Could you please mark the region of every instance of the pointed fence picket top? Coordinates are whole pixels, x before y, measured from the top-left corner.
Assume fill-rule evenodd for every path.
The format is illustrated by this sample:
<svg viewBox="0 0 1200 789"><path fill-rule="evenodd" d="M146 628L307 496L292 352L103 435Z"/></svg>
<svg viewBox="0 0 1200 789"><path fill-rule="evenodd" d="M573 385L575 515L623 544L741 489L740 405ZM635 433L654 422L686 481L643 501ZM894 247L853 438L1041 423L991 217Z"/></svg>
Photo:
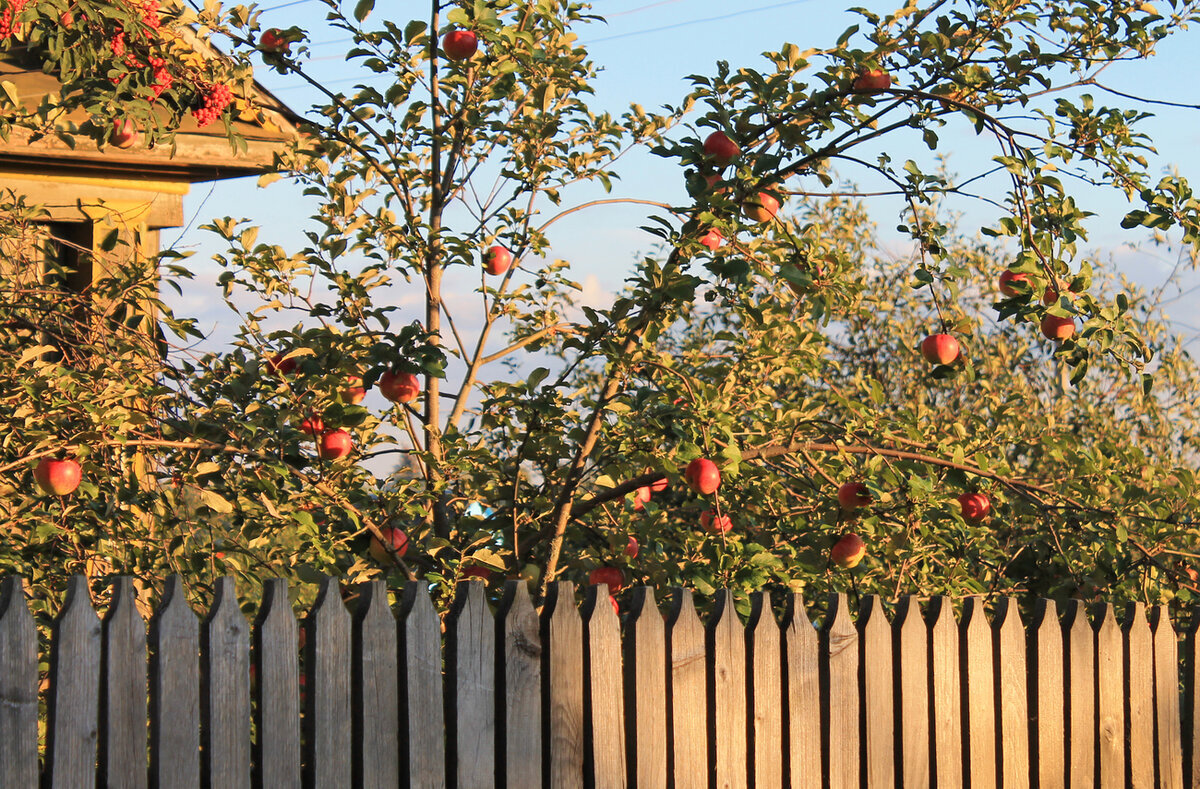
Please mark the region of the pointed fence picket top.
<svg viewBox="0 0 1200 789"><path fill-rule="evenodd" d="M950 598L940 596L931 599L929 606L930 679L933 746L937 786L963 786L962 722L959 645L958 628Z"/></svg>
<svg viewBox="0 0 1200 789"><path fill-rule="evenodd" d="M394 789L400 782L398 725L399 719L398 682L398 636L396 619L391 610L387 588L381 579L359 584L357 606L352 617L352 678L351 699L353 714L353 785L362 789Z"/></svg>
<svg viewBox="0 0 1200 789"><path fill-rule="evenodd" d="M582 611L584 655L584 701L588 716L585 722L585 775L594 789L623 789L627 786L625 749L624 684L620 622L606 584L587 587ZM521 784L536 787L539 783Z"/></svg>
<svg viewBox="0 0 1200 789"><path fill-rule="evenodd" d="M964 601L963 616L960 626L960 654L964 703L963 708L965 735L964 771L972 789L996 789L998 777L996 756L995 697L995 680L993 656L993 632L980 597L969 597Z"/></svg>
<svg viewBox="0 0 1200 789"><path fill-rule="evenodd" d="M158 609L150 620L148 640L151 652L150 673L150 747L151 785L193 787L200 784L199 683L199 621L188 603L181 577L174 575L167 580Z"/></svg>
<svg viewBox="0 0 1200 789"><path fill-rule="evenodd" d="M1166 606L1158 605L1151 610L1150 621L1153 643L1155 695L1155 729L1157 736L1156 751L1158 759L1159 788L1164 789L1183 789L1182 766L1182 739L1180 709L1178 649L1176 635L1169 618L1169 612Z"/></svg>
<svg viewBox="0 0 1200 789"><path fill-rule="evenodd" d="M793 789L816 789L822 784L821 731L821 691L819 649L819 636L808 617L803 598L800 594L793 594L787 599L782 625L783 647L783 686L787 709L786 722L785 762Z"/></svg>
<svg viewBox="0 0 1200 789"><path fill-rule="evenodd" d="M657 608L652 588L639 587L633 590L626 623L624 645L626 745L627 774L632 785L654 789L665 789L667 782L665 639L664 621Z"/></svg>
<svg viewBox="0 0 1200 789"><path fill-rule="evenodd" d="M99 670L101 654L101 623L91 603L87 578L77 575L70 580L63 606L53 623L50 668L50 696L47 727L47 784L54 789L86 789L95 786L98 730Z"/></svg>
<svg viewBox="0 0 1200 789"><path fill-rule="evenodd" d="M541 618L541 631L543 647L543 751L545 784L556 789L583 789L583 733L584 729L582 624L575 602L575 588L571 582L559 581L550 585Z"/></svg>
<svg viewBox="0 0 1200 789"><path fill-rule="evenodd" d="M858 636L845 594L832 594L829 598L826 616L820 633L822 658L825 664L822 673L828 721L825 732L827 739L823 746L828 773L828 781L831 786L851 786L859 780L860 769L858 659Z"/></svg>
<svg viewBox="0 0 1200 789"><path fill-rule="evenodd" d="M250 746L249 629L238 603L233 577L225 577L217 580L212 608L202 630L203 670L201 674L203 686L201 697L204 759L202 766L206 785L243 789L249 789L251 760Z"/></svg>
<svg viewBox="0 0 1200 789"><path fill-rule="evenodd" d="M440 789L446 785L445 762L448 749L444 711L441 621L433 606L426 583L412 582L405 587L401 603L399 633L399 668L402 673L399 681L400 719L400 771L410 789Z"/></svg>
<svg viewBox="0 0 1200 789"><path fill-rule="evenodd" d="M858 621L862 689L859 713L863 718L865 788L895 787L895 740L893 698L892 631L879 597L875 595L868 595L863 598Z"/></svg>
<svg viewBox="0 0 1200 789"><path fill-rule="evenodd" d="M147 738L148 734L147 683L147 647L146 624L138 612L131 578L120 577L113 580L110 589L110 602L102 624L101 682L99 744L99 769L103 785L117 789L139 789L147 786Z"/></svg>
<svg viewBox="0 0 1200 789"><path fill-rule="evenodd" d="M1124 665L1122 633L1112 605L1105 605L1102 610L1096 635L1096 656L1098 741L1098 778L1102 789L1114 789L1125 786L1125 754Z"/></svg>
<svg viewBox="0 0 1200 789"><path fill-rule="evenodd" d="M1065 721L1067 786L1094 786L1095 734L1095 634L1088 619L1085 605L1080 600L1067 600L1064 604L1063 622L1064 640L1064 693L1066 701Z"/></svg>
<svg viewBox="0 0 1200 789"><path fill-rule="evenodd" d="M542 649L539 617L532 604L526 582L522 580L506 581L504 596L496 613L497 696L504 716L497 728L497 773L506 787L529 787L535 789L542 786L542 726L529 724L541 719Z"/></svg>
<svg viewBox="0 0 1200 789"><path fill-rule="evenodd" d="M301 749L298 650L298 625L289 599L286 580L270 579L264 583L262 600L254 626L254 668L257 687L255 713L257 737L254 750L256 767L255 786L259 789L299 789L301 781Z"/></svg>
<svg viewBox="0 0 1200 789"><path fill-rule="evenodd" d="M38 670L37 634L33 618L28 608L21 578L9 575L0 582L0 789L23 789L38 785L38 699L37 694Z"/></svg>
<svg viewBox="0 0 1200 789"><path fill-rule="evenodd" d="M1128 749L1127 784L1133 787L1151 787L1155 782L1154 761L1153 658L1151 634L1143 603L1131 603L1126 606L1125 619L1122 628L1125 639L1125 689L1126 709L1125 730Z"/></svg>
<svg viewBox="0 0 1200 789"><path fill-rule="evenodd" d="M928 631L917 598L910 596L902 599L898 605L893 627L897 673L896 679L898 715L898 735L900 755L900 770L903 786L918 789L931 784L928 649Z"/></svg>
<svg viewBox="0 0 1200 789"><path fill-rule="evenodd" d="M708 725L709 765L715 777L715 789L728 789L747 786L747 764L746 737L742 735L747 729L745 688L746 684L744 630L736 611L732 592L726 589L718 592L714 602L713 612L706 627L706 642L708 657L707 685L710 714Z"/></svg>
<svg viewBox="0 0 1200 789"><path fill-rule="evenodd" d="M1063 651L1063 630L1053 601L1041 599L1036 601L1029 642L1030 712L1030 750L1036 766L1037 784L1042 789L1060 789L1065 786L1066 772L1064 733L1066 723L1064 714L1063 679L1064 656Z"/></svg>
<svg viewBox="0 0 1200 789"><path fill-rule="evenodd" d="M706 680L705 631L695 609L691 590L677 588L672 591L673 600L664 625L668 672L666 676L668 704L668 753L675 789L708 789L707 705Z"/></svg>
<svg viewBox="0 0 1200 789"><path fill-rule="evenodd" d="M751 770L752 785L757 789L781 789L783 785L783 752L782 691L780 683L781 638L779 625L774 615L769 594L764 591L751 595L751 614L746 629L746 659L748 686L748 750L752 759Z"/></svg>
<svg viewBox="0 0 1200 789"><path fill-rule="evenodd" d="M1026 635L1020 616L1017 601L1013 598L1001 598L994 609L993 632L997 680L998 718L1000 728L998 735L1001 781L1005 789L1028 787L1030 782L1029 722L1026 671Z"/></svg>
<svg viewBox="0 0 1200 789"><path fill-rule="evenodd" d="M448 785L460 789L481 789L494 786L495 720L496 691L495 674L495 624L487 603L483 582L476 580L459 582L446 627L446 672L445 699L447 731L446 766Z"/></svg>
<svg viewBox="0 0 1200 789"><path fill-rule="evenodd" d="M305 633L304 666L305 675L304 756L307 786L325 789L339 789L351 786L352 772L351 759L352 753L351 678L352 673L351 618L342 599L338 582L335 577L327 576L320 583L317 598L304 622Z"/></svg>

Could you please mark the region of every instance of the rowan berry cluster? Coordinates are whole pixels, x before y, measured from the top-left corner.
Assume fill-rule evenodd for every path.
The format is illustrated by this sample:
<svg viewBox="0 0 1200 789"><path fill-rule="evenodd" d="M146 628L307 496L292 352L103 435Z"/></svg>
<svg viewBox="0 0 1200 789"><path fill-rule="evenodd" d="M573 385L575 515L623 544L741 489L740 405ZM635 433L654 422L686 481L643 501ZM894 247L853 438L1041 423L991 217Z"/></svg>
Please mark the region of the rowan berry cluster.
<svg viewBox="0 0 1200 789"><path fill-rule="evenodd" d="M16 29L15 20L27 3L27 0L10 0L0 12L0 41L4 41L11 37Z"/></svg>
<svg viewBox="0 0 1200 789"><path fill-rule="evenodd" d="M231 89L223 83L215 83L202 89L200 95L202 105L191 111L199 127L204 127L218 118L233 99Z"/></svg>

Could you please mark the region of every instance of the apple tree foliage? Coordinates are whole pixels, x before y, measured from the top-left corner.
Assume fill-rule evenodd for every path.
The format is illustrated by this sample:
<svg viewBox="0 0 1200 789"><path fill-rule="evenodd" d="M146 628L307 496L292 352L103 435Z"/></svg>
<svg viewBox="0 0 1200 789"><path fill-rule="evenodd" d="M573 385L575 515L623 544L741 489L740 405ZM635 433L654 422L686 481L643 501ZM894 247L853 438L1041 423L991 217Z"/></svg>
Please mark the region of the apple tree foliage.
<svg viewBox="0 0 1200 789"><path fill-rule="evenodd" d="M299 183L313 208L303 246L287 249L249 219L218 217L206 224L225 249L216 258L237 338L221 351L196 351L202 328L158 299L157 284L183 289L192 275L185 253L167 249L155 265L107 266L83 294L62 289L72 272L44 258L38 207L4 197L0 362L0 571L22 573L42 601L56 598L69 574L182 575L197 595L217 576L235 574L250 593L265 576L426 579L444 600L466 574L584 581L594 567L620 566L628 584L822 592L1083 596L1187 602L1195 600L1197 367L1165 325L1156 293L1114 279L1108 260L1087 246L1088 202L1101 189L1124 194L1133 239L1155 238L1193 265L1200 209L1184 177L1152 175L1141 126L1154 104L1105 87L1105 70L1152 56L1157 43L1197 20L1197 2L912 1L885 17L862 11L838 41L784 43L757 69L718 64L672 107L603 114L590 104L596 67L576 35L593 10L569 0L435 1L422 19L392 18L393 9L326 0L329 23L354 41L346 59L362 69L363 83L341 91L311 78L305 30L270 32L255 6L5 0L4 51L39 60L63 81L63 92L31 108L6 88L0 98L0 135L22 129L84 145L106 145L114 120L133 119L149 144L168 145L183 116L227 121L256 114L244 88L258 64L314 86L325 100L304 114L303 133L269 176ZM621 195L622 158L639 147L676 162L689 197L676 206L642 194L651 252L631 262L627 290L607 305L580 304L577 270L553 253L559 219L605 202L574 197L594 184ZM84 485L62 499L37 492L31 474L38 459L65 454L84 463ZM970 127L994 148L962 178L940 165L940 133ZM310 415L354 438L350 457L323 460L299 422ZM899 239L877 232L878 208L852 185L864 180L900 198ZM829 567L828 547L848 531L865 538L868 557L852 572ZM962 359L934 368L916 351L922 337L941 331L960 339ZM682 471L696 457L716 460L724 478L716 495L689 492ZM385 402L376 387L387 372L418 374L424 391L411 403ZM480 50L467 61L446 58L439 37L459 28L476 32ZM838 509L836 489L848 480L866 483L872 502L850 513ZM481 252L498 243L513 252L515 267L497 277L482 272ZM724 131L741 150L727 167L704 153L703 140ZM1044 315L1073 318L1075 336L1054 344L1037 331ZM969 491L989 496L990 517L968 523L956 499ZM964 229L954 213L967 200L992 207L983 228ZM409 537L404 556L367 550L393 527ZM784 208L766 222L752 217L757 194L778 196ZM995 278L1007 268L1026 276L1016 297L999 295ZM887 69L890 89L856 90L858 73ZM221 58L195 58L194 36L223 45ZM214 106L214 85L242 86L229 106ZM978 193L987 170L1005 174L1005 188ZM373 391L361 404L345 392L356 375ZM713 514L730 516L729 532L704 530ZM402 299L424 305L419 320L402 317Z"/></svg>

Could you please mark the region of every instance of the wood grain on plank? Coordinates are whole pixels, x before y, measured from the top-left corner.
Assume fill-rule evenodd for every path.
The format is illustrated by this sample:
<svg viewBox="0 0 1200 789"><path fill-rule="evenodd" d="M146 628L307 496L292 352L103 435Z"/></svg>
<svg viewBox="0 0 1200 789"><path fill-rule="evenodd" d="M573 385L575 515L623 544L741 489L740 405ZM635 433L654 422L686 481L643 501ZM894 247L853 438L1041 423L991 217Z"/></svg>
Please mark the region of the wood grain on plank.
<svg viewBox="0 0 1200 789"><path fill-rule="evenodd" d="M786 761L792 789L814 789L821 786L823 774L821 732L821 692L819 646L819 635L808 617L802 596L794 593L786 602L783 620L783 659L787 730Z"/></svg>
<svg viewBox="0 0 1200 789"><path fill-rule="evenodd" d="M748 714L752 785L757 789L781 789L783 785L783 740L781 666L781 637L779 625L774 615L769 594L760 592L752 595L751 615L746 627L746 646Z"/></svg>
<svg viewBox="0 0 1200 789"><path fill-rule="evenodd" d="M1155 722L1158 786L1162 789L1182 789L1182 737L1180 709L1178 649L1176 635L1171 623L1167 606L1159 605L1151 609L1150 620L1153 642L1155 698Z"/></svg>
<svg viewBox="0 0 1200 789"><path fill-rule="evenodd" d="M998 785L999 772L996 755L996 714L995 697L996 687L993 656L993 633L985 611L982 597L969 597L964 601L963 618L960 628L960 651L964 704L965 747L964 768L971 789L995 789Z"/></svg>
<svg viewBox="0 0 1200 789"><path fill-rule="evenodd" d="M1153 670L1153 657L1151 635L1143 603L1129 603L1126 607L1122 628L1125 644L1125 731L1127 748L1126 783L1132 789L1147 789L1155 783L1154 753Z"/></svg>
<svg viewBox="0 0 1200 789"><path fill-rule="evenodd" d="M102 648L101 669L102 685L100 717L100 776L108 789L140 789L147 786L148 777L147 760L148 728L147 693L148 689L146 624L137 611L132 579L120 576L111 583L109 606L102 623Z"/></svg>
<svg viewBox="0 0 1200 789"><path fill-rule="evenodd" d="M188 603L181 578L177 575L169 577L159 608L151 617L149 643L152 654L150 667L151 785L159 787L196 787L200 785L200 754L199 621Z"/></svg>
<svg viewBox="0 0 1200 789"><path fill-rule="evenodd" d="M299 696L298 625L289 599L286 580L269 578L264 584L262 601L253 628L254 657L257 691L254 711L257 735L255 747L255 784L258 789L299 789L301 780L301 741Z"/></svg>
<svg viewBox="0 0 1200 789"><path fill-rule="evenodd" d="M487 603L482 582L474 580L459 582L446 629L446 715L448 740L446 773L449 785L458 789L485 789L494 786L496 709L495 646L495 624Z"/></svg>
<svg viewBox="0 0 1200 789"><path fill-rule="evenodd" d="M829 599L826 617L821 630L821 644L820 657L824 661L825 695L828 713L828 729L824 752L828 773L828 781L831 786L851 786L859 781L860 763L858 660L858 636L845 594L832 594Z"/></svg>
<svg viewBox="0 0 1200 789"><path fill-rule="evenodd" d="M587 587L583 609L585 686L584 691L586 717L585 746L585 776L594 789L623 789L628 785L626 773L624 701L625 697L620 622L605 585Z"/></svg>
<svg viewBox="0 0 1200 789"><path fill-rule="evenodd" d="M1063 629L1053 601L1040 599L1036 601L1029 639L1029 664L1031 711L1031 754L1035 761L1038 785L1044 789L1060 789L1065 786L1066 774L1065 745L1065 726Z"/></svg>
<svg viewBox="0 0 1200 789"><path fill-rule="evenodd" d="M36 786L38 779L38 665L37 634L34 621L28 607L21 578L9 575L0 582L0 789L23 789Z"/></svg>
<svg viewBox="0 0 1200 789"><path fill-rule="evenodd" d="M387 588L382 579L359 584L358 604L352 618L352 661L353 785L361 789L395 789L400 783L399 761L398 640L397 623L391 609Z"/></svg>
<svg viewBox="0 0 1200 789"><path fill-rule="evenodd" d="M249 629L238 603L233 577L217 579L212 609L202 629L202 724L204 759L202 766L205 785L243 789L249 789L251 768L250 738Z"/></svg>
<svg viewBox="0 0 1200 789"><path fill-rule="evenodd" d="M939 787L962 786L964 781L962 746L962 717L958 628L951 599L944 597L935 597L930 600L929 609L930 676L933 753L936 782Z"/></svg>
<svg viewBox="0 0 1200 789"><path fill-rule="evenodd" d="M669 671L665 677L668 693L669 735L668 748L671 773L675 789L708 789L708 765L705 631L695 609L691 590L677 588L673 592L673 599L665 624L665 638Z"/></svg>
<svg viewBox="0 0 1200 789"><path fill-rule="evenodd" d="M1181 647L1182 651L1183 690L1182 697L1183 743L1182 741L1183 778L1186 786L1192 789L1200 788L1200 697L1200 639L1196 636L1200 628L1200 609L1193 607Z"/></svg>
<svg viewBox="0 0 1200 789"><path fill-rule="evenodd" d="M1088 619L1085 605L1080 600L1069 600L1064 603L1063 627L1064 631L1064 694L1067 701L1065 736L1067 755L1067 785L1073 787L1092 787L1095 783L1095 764L1096 753L1095 730L1096 722L1095 633Z"/></svg>
<svg viewBox="0 0 1200 789"><path fill-rule="evenodd" d="M709 710L709 758L716 789L727 789L746 786L747 778L745 663L744 630L736 611L732 594L728 589L717 593L711 617L706 628L708 663L707 679Z"/></svg>
<svg viewBox="0 0 1200 789"><path fill-rule="evenodd" d="M522 580L511 580L506 583L504 596L496 613L497 692L500 703L498 714L503 716L503 721L497 732L497 771L509 787L529 787L535 789L542 786L542 729L541 724L542 662L543 654L538 614L533 607L526 582Z"/></svg>
<svg viewBox="0 0 1200 789"><path fill-rule="evenodd" d="M304 622L305 632L304 664L305 674L304 760L307 786L325 789L342 789L350 786L352 781L352 744L351 677L352 673L351 618L342 599L338 578L327 576L320 583L317 598Z"/></svg>
<svg viewBox="0 0 1200 789"><path fill-rule="evenodd" d="M541 627L543 648L543 709L545 768L545 784L556 789L583 789L583 732L584 728L582 623L575 603L575 589L573 583L560 581L551 584L542 614Z"/></svg>
<svg viewBox="0 0 1200 789"><path fill-rule="evenodd" d="M445 769L448 751L443 688L452 686L448 679L444 685L441 622L429 596L428 586L421 582L411 582L405 587L401 602L399 667L402 673L399 684L401 725L401 772L411 789L440 789L447 784Z"/></svg>
<svg viewBox="0 0 1200 789"><path fill-rule="evenodd" d="M1001 781L1005 789L1029 787L1031 770L1029 740L1029 721L1026 672L1026 633L1021 621L1017 601L1013 598L1001 598L994 609L993 633L998 685L997 689L999 730L998 741L1000 752Z"/></svg>
<svg viewBox="0 0 1200 789"><path fill-rule="evenodd" d="M930 786L931 780L930 750L931 746L928 667L928 630L917 598L909 596L899 602L893 624L896 671L895 679L899 749L899 770L902 785L914 789Z"/></svg>
<svg viewBox="0 0 1200 789"><path fill-rule="evenodd" d="M879 597L874 594L863 598L858 621L860 660L862 668L862 701L859 712L863 716L865 739L864 748L866 788L871 789L896 786L895 761L894 691L892 631Z"/></svg>
<svg viewBox="0 0 1200 789"><path fill-rule="evenodd" d="M1098 737L1097 745L1099 770L1097 776L1102 789L1115 789L1125 785L1125 736L1123 636L1112 605L1105 605L1100 616L1096 636L1096 654Z"/></svg>

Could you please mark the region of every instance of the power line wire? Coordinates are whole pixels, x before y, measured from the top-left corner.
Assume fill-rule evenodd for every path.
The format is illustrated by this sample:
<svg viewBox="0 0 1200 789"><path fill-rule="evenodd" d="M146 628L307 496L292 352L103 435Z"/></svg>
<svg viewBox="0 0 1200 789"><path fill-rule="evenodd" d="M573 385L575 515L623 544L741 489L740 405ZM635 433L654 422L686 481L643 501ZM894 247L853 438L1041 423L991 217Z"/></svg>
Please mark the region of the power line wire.
<svg viewBox="0 0 1200 789"><path fill-rule="evenodd" d="M684 21L658 27L608 36L583 42L592 44L663 31L675 29L687 26L723 20L749 14L810 2L813 0L789 0L789 1L761 7L743 10L717 16Z"/></svg>

